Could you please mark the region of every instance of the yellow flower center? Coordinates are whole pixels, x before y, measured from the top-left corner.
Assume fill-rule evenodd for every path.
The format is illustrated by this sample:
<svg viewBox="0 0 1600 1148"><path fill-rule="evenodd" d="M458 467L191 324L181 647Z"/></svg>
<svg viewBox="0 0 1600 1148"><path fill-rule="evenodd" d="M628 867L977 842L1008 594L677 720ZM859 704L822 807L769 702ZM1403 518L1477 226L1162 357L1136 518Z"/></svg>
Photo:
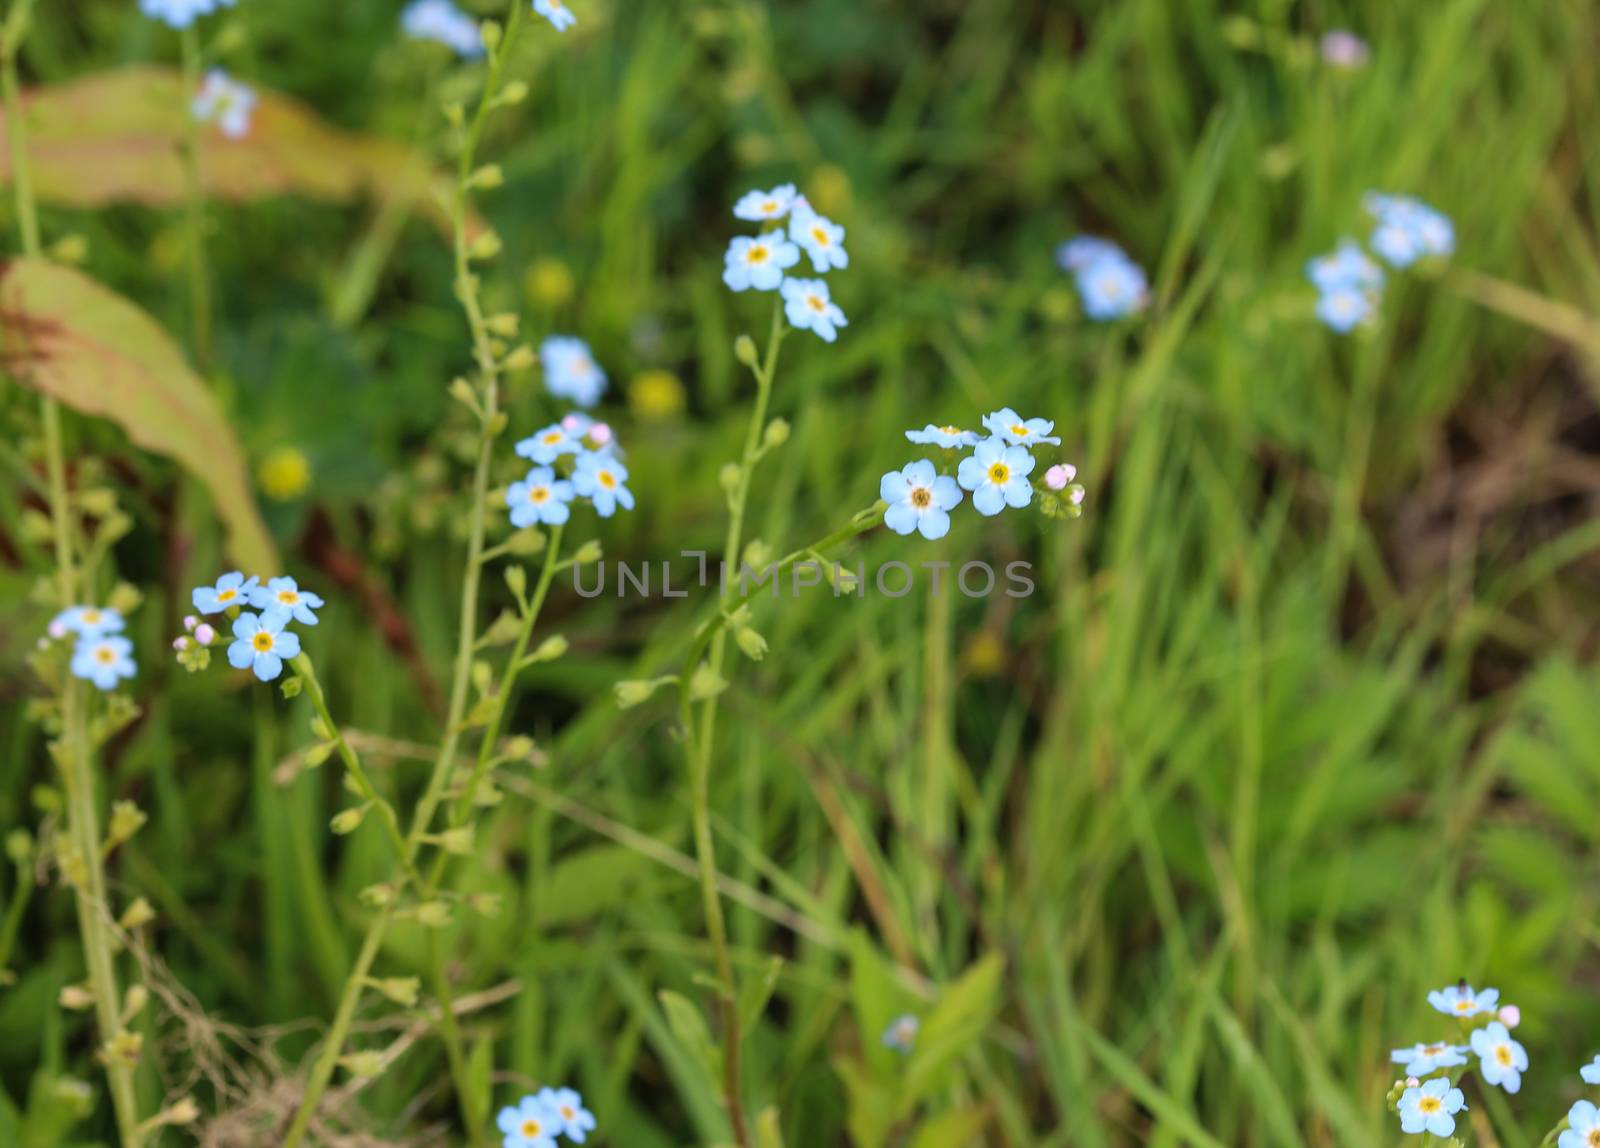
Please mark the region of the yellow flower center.
<svg viewBox="0 0 1600 1148"><path fill-rule="evenodd" d="M747 259L750 264L761 264L767 261L770 256L769 249L764 245L758 244L753 246L748 250Z"/></svg>
<svg viewBox="0 0 1600 1148"><path fill-rule="evenodd" d="M217 592L217 599L219 603L225 603L231 601L238 596L238 592L232 589L228 589Z"/></svg>
<svg viewBox="0 0 1600 1148"><path fill-rule="evenodd" d="M566 437L563 431L552 431L546 433L543 437L543 442L548 445L554 445L560 443Z"/></svg>
<svg viewBox="0 0 1600 1148"><path fill-rule="evenodd" d="M1596 1127L1589 1131L1586 1142L1589 1148L1600 1148L1600 1127Z"/></svg>
<svg viewBox="0 0 1600 1148"><path fill-rule="evenodd" d="M114 663L116 659L115 651L108 646L101 646L96 649L95 654L96 660L102 664L110 665Z"/></svg>
<svg viewBox="0 0 1600 1148"><path fill-rule="evenodd" d="M299 596L297 592L284 590L277 593L277 599L281 604L288 605L295 605L299 600Z"/></svg>
<svg viewBox="0 0 1600 1148"><path fill-rule="evenodd" d="M597 473L597 482L603 487L609 490L616 488L618 484L616 478L608 471L602 470Z"/></svg>
<svg viewBox="0 0 1600 1148"><path fill-rule="evenodd" d="M574 1119L576 1115L575 1111L571 1106L562 1105L559 1110L561 1115L565 1120L570 1121Z"/></svg>
<svg viewBox="0 0 1600 1148"><path fill-rule="evenodd" d="M811 235L818 245L825 247L829 246L831 241L827 233L821 227L813 227L811 230Z"/></svg>
<svg viewBox="0 0 1600 1148"><path fill-rule="evenodd" d="M1009 467L1002 462L995 462L989 468L987 472L990 482L996 485L1003 485L1009 480L1010 474Z"/></svg>
<svg viewBox="0 0 1600 1148"><path fill-rule="evenodd" d="M1010 428L1012 434L1017 437L1027 437L1030 433L1029 428L1021 424L1013 424Z"/></svg>
<svg viewBox="0 0 1600 1148"><path fill-rule="evenodd" d="M1470 1013L1475 1007L1475 1003L1471 998L1458 1000L1455 1006L1456 1011L1460 1013Z"/></svg>
<svg viewBox="0 0 1600 1148"><path fill-rule="evenodd" d="M545 486L537 486L529 489L527 496L529 502L536 504L541 504L549 500L550 496L550 489Z"/></svg>
<svg viewBox="0 0 1600 1148"><path fill-rule="evenodd" d="M769 215L777 212L779 208L775 200L769 199L764 201L761 207L762 212Z"/></svg>
<svg viewBox="0 0 1600 1148"><path fill-rule="evenodd" d="M941 428L942 432L946 434L953 435L961 433L959 429L952 425L947 425Z"/></svg>
<svg viewBox="0 0 1600 1148"><path fill-rule="evenodd" d="M1425 1046L1422 1051L1426 1056L1435 1056L1445 1051L1446 1045L1442 1044L1434 1044L1436 1045Z"/></svg>
<svg viewBox="0 0 1600 1148"><path fill-rule="evenodd" d="M530 1119L523 1122L521 1129L522 1135L529 1138L537 1137L541 1135L543 1131L543 1126L541 1122L535 1119Z"/></svg>
<svg viewBox="0 0 1600 1148"><path fill-rule="evenodd" d="M81 617L83 622L90 625L97 625L101 620L102 616L99 610L91 609L85 609L82 613Z"/></svg>
<svg viewBox="0 0 1600 1148"><path fill-rule="evenodd" d="M807 296L807 304L814 312L823 313L826 309L826 302L818 295L813 294Z"/></svg>
<svg viewBox="0 0 1600 1148"><path fill-rule="evenodd" d="M1502 1044L1495 1047L1495 1057L1498 1063L1504 1067L1508 1067L1512 1065L1513 1061L1512 1053L1508 1046Z"/></svg>
<svg viewBox="0 0 1600 1148"><path fill-rule="evenodd" d="M274 647L275 641L272 633L265 631L259 631L251 638L251 645L257 651L263 653L271 652Z"/></svg>
<svg viewBox="0 0 1600 1148"><path fill-rule="evenodd" d="M920 509L929 507L932 502L931 490L926 487L914 487L910 493L910 500L912 505Z"/></svg>
<svg viewBox="0 0 1600 1148"><path fill-rule="evenodd" d="M1424 1096L1419 1101L1418 1107L1421 1112L1432 1114L1439 1111L1442 1107L1442 1102L1439 1098L1431 1096Z"/></svg>

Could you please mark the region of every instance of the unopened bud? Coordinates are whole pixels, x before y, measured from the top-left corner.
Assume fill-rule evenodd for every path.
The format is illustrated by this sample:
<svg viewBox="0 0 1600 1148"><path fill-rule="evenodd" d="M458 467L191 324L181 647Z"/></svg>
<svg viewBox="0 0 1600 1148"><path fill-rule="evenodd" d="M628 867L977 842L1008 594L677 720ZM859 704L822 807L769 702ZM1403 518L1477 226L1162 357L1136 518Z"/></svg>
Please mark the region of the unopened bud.
<svg viewBox="0 0 1600 1148"><path fill-rule="evenodd" d="M736 357L739 362L749 368L754 369L758 366L758 351L754 340L747 335L741 335L736 340L734 347Z"/></svg>

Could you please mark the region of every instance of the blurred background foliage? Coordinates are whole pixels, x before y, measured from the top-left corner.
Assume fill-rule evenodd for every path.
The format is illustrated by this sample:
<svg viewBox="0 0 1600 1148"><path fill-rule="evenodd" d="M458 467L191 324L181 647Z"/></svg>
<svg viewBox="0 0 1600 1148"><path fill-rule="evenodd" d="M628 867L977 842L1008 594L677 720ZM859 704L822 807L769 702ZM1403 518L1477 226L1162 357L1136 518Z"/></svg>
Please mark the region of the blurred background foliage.
<svg viewBox="0 0 1600 1148"><path fill-rule="evenodd" d="M902 431L1007 405L1053 418L1091 493L1081 522L966 516L938 547L870 534L851 559L1032 561L1033 597L806 598L760 609L773 654L735 680L713 797L743 976L774 994L748 1046L752 1107L777 1106L790 1145L1374 1145L1391 1140L1388 1049L1434 1036L1423 991L1467 975L1521 1004L1534 1065L1520 1097L1473 1100L1475 1128L1529 1147L1569 1104L1596 1028L1600 687L1594 680L1600 374L1591 350L1542 330L1560 307L1600 311L1599 11L1583 0L1359 2L825 0L595 3L572 33L528 35L519 67L531 98L494 121L485 149L508 179L481 203L506 250L485 281L491 310L519 310L530 334L579 333L612 376L605 412L628 448L641 508L604 526L607 557L637 564L719 544L718 468L736 449L750 395L731 345L767 313L718 279L737 193L790 179L848 230L853 264L832 285L852 324L836 346L790 339L774 403L795 436L757 480L753 532L778 548L821 535L911 456ZM207 209L219 331L211 369L291 572L332 599L312 643L334 702L405 795L422 779L403 742L430 740L453 631L466 426L444 389L469 363L445 245L428 221L362 198L335 204L286 195ZM618 713L608 687L670 663L704 603L580 597L563 587L548 612L574 653L531 674L511 725L540 743L495 816L469 880L505 897L502 915L457 926L454 971L465 990L518 990L470 1019L508 1100L526 1083L573 1080L600 1117L603 1142L636 1148L725 1141L727 1127L670 992L698 1001L708 957L690 878L686 782L665 706ZM388 869L380 836L326 831L343 798L332 770L296 770L310 709L213 674L191 678L162 656L191 586L226 566L216 523L172 465L135 452L110 423L70 420L80 482L103 473L140 519L115 560L150 598L136 622L145 715L104 760L106 792L140 799L152 821L114 867L117 889L153 902L163 970L216 1020L279 1032L277 1053L292 1063L338 994L363 917L355 894ZM217 24L238 77L302 101L335 129L441 153L440 103L473 90L472 70L398 35L399 3L244 0ZM55 1116L62 1073L93 1081L87 1026L54 1000L81 972L67 896L50 886L25 906L14 984L0 991L0 1121L27 1111L29 1144L106 1140L107 1105L76 1126ZM1341 340L1316 324L1303 261L1368 226L1359 200L1371 188L1418 195L1455 219L1459 253L1442 279L1395 282L1376 332ZM0 825L37 827L50 817L23 656L43 624L28 594L47 561L21 530L22 488L0 501ZM46 237L83 236L89 271L184 335L181 212L126 202L91 211L46 207ZM122 0L44 4L22 62L32 85L175 57L173 37ZM1112 236L1152 272L1154 303L1135 323L1090 325L1051 253L1080 231ZM441 1052L425 1040L363 1094L375 1134L397 1140L450 1121ZM941 1014L951 1046L913 1071L878 1045L887 1016ZM1336 26L1371 42L1369 66L1345 73L1320 62L1315 41ZM555 409L531 375L512 386L513 430L538 427ZM9 383L0 392L6 438L27 443L34 403ZM399 976L421 965L419 935L398 929L382 965ZM185 1031L170 1018L150 1033L184 1071ZM1532 290L1519 322L1498 293L1470 271ZM9 905L35 874L13 870L2 887Z"/></svg>

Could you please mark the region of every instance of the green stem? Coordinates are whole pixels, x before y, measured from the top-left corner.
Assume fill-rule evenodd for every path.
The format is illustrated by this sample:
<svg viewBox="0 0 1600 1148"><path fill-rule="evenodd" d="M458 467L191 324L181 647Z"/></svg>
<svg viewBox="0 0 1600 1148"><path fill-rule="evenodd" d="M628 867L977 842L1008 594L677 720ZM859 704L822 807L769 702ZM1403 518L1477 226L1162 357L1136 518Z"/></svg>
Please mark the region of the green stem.
<svg viewBox="0 0 1600 1148"><path fill-rule="evenodd" d="M704 913L718 978L724 1049L723 1100L738 1148L749 1148L751 1141L743 1109L741 1056L742 1032L738 1009L736 980L716 875L715 847L710 824L709 783L718 707L716 694L703 701L698 732L694 731L690 693L696 662L690 662L680 681L687 755L690 775L694 834ZM737 483L730 500L730 515L723 553L724 569L740 569L745 514L753 473L761 445L784 328L781 304L775 300L770 333L764 360L754 371L758 390L747 428ZM725 659L727 634L719 625L712 632L708 665L713 676L720 676Z"/></svg>
<svg viewBox="0 0 1600 1148"><path fill-rule="evenodd" d="M483 390L483 424L472 487L471 518L458 625L459 636L445 730L426 788L414 811L401 856L401 868L412 868L443 798L454 763L465 716L476 631L490 468L498 412L499 369L471 270L467 230L469 184L485 119L494 104L504 67L523 21L525 0L512 0L505 31L490 61L488 75L476 113L464 137L452 214L457 295L467 315ZM392 921L396 897L383 907L371 923L341 998L327 1041L310 1074L303 1098L281 1148L298 1148L335 1069L373 962ZM470 1144L477 1148L485 1141L462 1069L465 1061L448 994L440 1001L441 1013L452 1017L440 1026Z"/></svg>
<svg viewBox="0 0 1600 1148"><path fill-rule="evenodd" d="M210 360L212 337L212 304L205 246L205 205L201 180L200 155L201 125L193 113L192 102L201 86L201 53L197 27L192 24L181 30L182 68L182 114L184 118L183 157L186 206L186 248L192 351L197 364L204 370Z"/></svg>
<svg viewBox="0 0 1600 1148"><path fill-rule="evenodd" d="M58 761L68 801L68 835L82 867L74 884L76 912L103 1044L119 1045L124 1031L111 941L86 719L79 683L69 679L61 691L62 734ZM9 9L0 41L0 80L10 137L14 194L24 256L33 259L41 257L42 244L27 148L26 121L22 109L16 62L31 15L34 0L17 0ZM41 399L50 507L56 556L58 604L64 609L75 604L77 581L73 556L59 406L52 398ZM106 1071L123 1148L139 1148L143 1142L132 1070L125 1061L113 1055L106 1059Z"/></svg>
<svg viewBox="0 0 1600 1148"><path fill-rule="evenodd" d="M398 856L404 857L406 842L401 830L398 817L392 805L381 796L329 710L324 693L310 657L303 652L293 659L293 664L303 682L306 694L313 704L360 796L377 809ZM405 875L418 887L421 883L420 874L412 864L405 868Z"/></svg>

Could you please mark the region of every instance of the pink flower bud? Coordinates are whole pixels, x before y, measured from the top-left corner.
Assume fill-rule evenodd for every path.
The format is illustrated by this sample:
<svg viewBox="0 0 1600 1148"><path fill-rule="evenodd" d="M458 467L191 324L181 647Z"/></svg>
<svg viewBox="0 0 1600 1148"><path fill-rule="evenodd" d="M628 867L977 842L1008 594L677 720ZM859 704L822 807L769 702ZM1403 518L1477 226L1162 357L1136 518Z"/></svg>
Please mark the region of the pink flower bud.
<svg viewBox="0 0 1600 1148"><path fill-rule="evenodd" d="M213 627L206 623L202 623L195 629L195 638L202 646L209 646L216 638L216 633Z"/></svg>
<svg viewBox="0 0 1600 1148"><path fill-rule="evenodd" d="M563 417L560 425L565 429L569 431L575 431L580 430L587 425L588 421L585 416L574 413L570 413Z"/></svg>
<svg viewBox="0 0 1600 1148"><path fill-rule="evenodd" d="M199 619L193 615L187 615L183 620L183 624L186 631L193 632L199 623Z"/></svg>
<svg viewBox="0 0 1600 1148"><path fill-rule="evenodd" d="M588 437L596 444L602 446L609 444L613 438L613 432L607 423L596 423L588 430Z"/></svg>
<svg viewBox="0 0 1600 1148"><path fill-rule="evenodd" d="M1076 475L1076 468L1069 464L1058 464L1048 469L1045 476L1045 481L1048 488L1055 491L1059 491L1065 488Z"/></svg>
<svg viewBox="0 0 1600 1148"><path fill-rule="evenodd" d="M65 638L68 632L67 627L60 622L52 621L47 627L47 632L52 639L59 640Z"/></svg>
<svg viewBox="0 0 1600 1148"><path fill-rule="evenodd" d="M187 636L179 636L173 640L172 647L175 651L182 652L188 647L190 640Z"/></svg>
<svg viewBox="0 0 1600 1148"><path fill-rule="evenodd" d="M1408 1088L1416 1088L1420 1086L1420 1081L1415 1077L1407 1077L1405 1083Z"/></svg>
<svg viewBox="0 0 1600 1148"><path fill-rule="evenodd" d="M1072 490L1069 495L1069 500L1072 505L1078 506L1083 503L1085 492L1082 487L1077 487Z"/></svg>
<svg viewBox="0 0 1600 1148"><path fill-rule="evenodd" d="M1498 1019L1508 1028L1516 1028L1520 1023L1521 1015L1519 1006L1507 1004L1498 1010Z"/></svg>

